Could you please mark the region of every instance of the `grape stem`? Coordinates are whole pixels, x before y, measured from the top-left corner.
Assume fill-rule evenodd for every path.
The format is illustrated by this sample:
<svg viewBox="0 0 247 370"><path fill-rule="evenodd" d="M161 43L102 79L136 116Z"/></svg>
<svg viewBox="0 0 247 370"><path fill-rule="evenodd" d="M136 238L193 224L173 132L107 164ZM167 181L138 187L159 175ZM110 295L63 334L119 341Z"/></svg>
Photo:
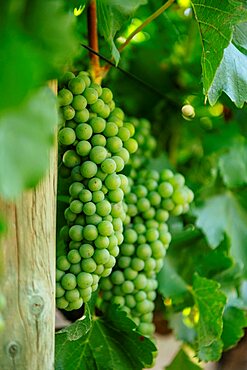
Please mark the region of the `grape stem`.
<svg viewBox="0 0 247 370"><path fill-rule="evenodd" d="M137 33L139 33L145 27L160 15L168 8L173 4L175 0L169 0L156 11L152 14L138 27L131 33L123 44L118 48L119 52L120 52L127 46Z"/></svg>
<svg viewBox="0 0 247 370"><path fill-rule="evenodd" d="M136 34L140 32L145 27L160 15L173 4L175 0L168 0L167 2L156 11L152 14L138 27L133 31L125 41L118 49L119 53L120 52L129 44ZM103 77L105 77L111 67L110 65L105 65L107 66L101 68L104 72Z"/></svg>
<svg viewBox="0 0 247 370"><path fill-rule="evenodd" d="M98 42L97 20L97 13L96 0L91 0L87 10L88 38L90 48L97 52L99 51ZM101 72L100 61L98 55L91 53L90 54L91 68L92 78L95 82L100 83L101 81Z"/></svg>

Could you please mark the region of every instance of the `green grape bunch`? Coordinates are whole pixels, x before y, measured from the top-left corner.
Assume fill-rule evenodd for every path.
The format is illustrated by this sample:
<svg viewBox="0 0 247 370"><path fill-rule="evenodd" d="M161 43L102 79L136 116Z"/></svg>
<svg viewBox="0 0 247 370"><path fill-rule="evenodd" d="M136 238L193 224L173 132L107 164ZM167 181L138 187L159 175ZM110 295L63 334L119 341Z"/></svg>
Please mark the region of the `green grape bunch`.
<svg viewBox="0 0 247 370"><path fill-rule="evenodd" d="M151 124L146 120L138 120L133 120L136 130L133 136L138 143L138 150L131 158L129 162L132 167L129 177L129 192L125 194L124 200L126 204L126 216L124 222L124 241L120 248L120 252L117 258L117 262L110 276L102 278L100 283L102 298L101 306L103 311L107 309L108 304L114 303L119 305L137 325L137 329L142 335L152 336L155 329L153 322L154 301L156 297L157 284L157 274L163 266L165 254L171 240L171 236L169 232L167 222L170 216L179 216L189 211L189 205L193 200L193 192L186 186L184 177L180 174L174 174L170 169L164 169L160 172L146 169L148 161L152 156L155 145L155 140L151 133Z"/></svg>
<svg viewBox="0 0 247 370"><path fill-rule="evenodd" d="M179 215L188 211L189 205L193 199L193 193L184 183L184 178L179 174L173 174L172 171L166 169L160 172L153 170L143 170L139 172L139 176L132 183L130 192L125 196L125 200L127 207L124 231L124 242L120 247L120 252L117 258L117 263L111 275L102 279L100 285L103 292L102 296L103 302L103 309L107 307L108 302L118 304L124 309L137 325L137 329L144 335L152 335L154 331L153 317L154 301L156 297L157 282L156 275L161 270L166 252L171 240L171 235L168 230L167 221L170 215Z"/></svg>
<svg viewBox="0 0 247 370"><path fill-rule="evenodd" d="M63 124L58 132L59 148L58 192L68 196L69 200L68 206L64 212L64 225L60 228L58 240L59 250L64 251L57 254L56 289L56 303L58 308L68 310L79 309L83 303L89 301L93 292L97 290L100 279L110 275L119 253L119 247L123 242L123 223L126 217L126 206L123 201L125 195L129 190L128 178L122 172L130 157L137 149L136 140L132 138L134 131L133 125L129 122L125 122L123 111L115 106L111 90L92 82L87 72L79 72L77 76L68 71L62 79L58 96Z"/></svg>

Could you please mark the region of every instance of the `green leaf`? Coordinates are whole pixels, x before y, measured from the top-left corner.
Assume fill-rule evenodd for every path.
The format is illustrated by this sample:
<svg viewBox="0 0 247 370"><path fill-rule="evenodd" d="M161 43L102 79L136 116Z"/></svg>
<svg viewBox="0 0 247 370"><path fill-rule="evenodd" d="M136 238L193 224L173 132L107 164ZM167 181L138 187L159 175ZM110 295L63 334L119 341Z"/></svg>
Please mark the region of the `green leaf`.
<svg viewBox="0 0 247 370"><path fill-rule="evenodd" d="M231 246L230 252L236 261L241 266L247 266L246 242L247 238L247 215L246 206L247 192L245 191L235 194L230 191L226 191L225 193L213 196L207 199L202 207L196 209L195 213L197 216L196 225L201 228L207 239L209 244L212 248L216 248L224 238L224 233L228 236Z"/></svg>
<svg viewBox="0 0 247 370"><path fill-rule="evenodd" d="M119 63L120 55L114 41L114 38L116 34L121 28L128 18L133 15L139 6L147 3L147 0L128 0L123 2L119 0L97 0L97 7L99 23L99 31L103 37L104 37L110 48L112 56L117 64Z"/></svg>
<svg viewBox="0 0 247 370"><path fill-rule="evenodd" d="M6 198L12 198L17 196L25 189L35 186L45 173L49 165L49 154L54 142L55 126L57 123L57 113L56 98L49 88L42 88L30 97L20 106L13 112L7 112L4 114L0 115L0 194Z"/></svg>
<svg viewBox="0 0 247 370"><path fill-rule="evenodd" d="M236 345L241 338L243 337L244 333L244 328L247 327L247 318L246 311L238 307L234 307L233 305L228 305L225 310L224 312L223 319L223 325L222 340L224 344L224 350L226 350Z"/></svg>
<svg viewBox="0 0 247 370"><path fill-rule="evenodd" d="M200 275L208 278L212 278L216 279L217 276L223 272L224 273L230 269L233 265L233 259L229 255L229 251L230 247L228 238L225 237L221 244L215 249L210 251L202 255L196 266L196 270Z"/></svg>
<svg viewBox="0 0 247 370"><path fill-rule="evenodd" d="M223 59L217 71L213 82L208 92L208 96L210 104L213 105L215 104L222 92L225 92L236 105L237 107L241 108L247 100L246 83L247 85L247 69L246 65L247 61L247 56L240 51L236 46L231 43L225 50Z"/></svg>
<svg viewBox="0 0 247 370"><path fill-rule="evenodd" d="M219 168L224 181L225 185L229 187L238 187L243 185L247 183L247 145L243 143L239 143L239 144L234 146L230 148L229 152L221 156L219 162Z"/></svg>
<svg viewBox="0 0 247 370"><path fill-rule="evenodd" d="M221 355L223 344L221 340L221 336L223 327L223 322L222 318L223 314L223 310L226 302L226 297L220 290L220 285L215 281L203 278L196 274L194 277L193 288L193 294L199 314L199 319L198 323L195 327L198 335L198 358L204 361L215 361L219 359Z"/></svg>
<svg viewBox="0 0 247 370"><path fill-rule="evenodd" d="M196 19L198 23L202 44L202 59L203 85L205 95L209 97L209 101L212 105L216 101L221 92L226 90L226 86L230 82L226 76L226 72L236 73L234 80L240 82L242 75L242 71L238 71L233 66L236 60L235 57L236 55L230 44L235 25L247 21L247 12L242 4L234 4L228 0L216 2L213 0L200 0L196 1L192 0L192 4ZM234 95L231 94L235 102L239 105L242 100L240 95L235 98ZM232 67L227 66L225 71L226 63L221 64L223 57L228 63L231 61ZM221 83L225 85L225 87L220 86L220 82L219 75L221 79ZM227 95L230 91L231 87L226 91ZM221 70L223 69L225 72L222 76ZM237 90L237 94L241 94L241 92ZM232 86L234 90L237 86Z"/></svg>
<svg viewBox="0 0 247 370"><path fill-rule="evenodd" d="M179 276L177 272L171 264L169 260L170 259L165 259L163 268L161 270L158 275L157 280L158 278L158 289L161 294L165 297L169 297L170 298L174 301L176 302L182 299L184 295L188 293L188 287L185 281Z"/></svg>
<svg viewBox="0 0 247 370"><path fill-rule="evenodd" d="M182 370L180 369L187 370L198 370L202 369L201 367L191 361L190 357L185 353L183 349L180 349L178 353L177 353L175 357L172 361L169 366L165 367L166 370Z"/></svg>
<svg viewBox="0 0 247 370"><path fill-rule="evenodd" d="M94 369L103 370L115 369L122 370L131 369L140 370L147 366L151 365L153 361L153 352L157 350L152 342L135 331L136 326L131 320L127 318L126 313L116 308L116 305L109 308L105 317L94 317L91 323L91 327L89 331L85 331L88 325L82 327L81 334L78 325L81 325L80 320L75 323L68 336L67 331L56 334L56 370L72 370L79 369L90 370ZM90 315L87 311L86 315Z"/></svg>

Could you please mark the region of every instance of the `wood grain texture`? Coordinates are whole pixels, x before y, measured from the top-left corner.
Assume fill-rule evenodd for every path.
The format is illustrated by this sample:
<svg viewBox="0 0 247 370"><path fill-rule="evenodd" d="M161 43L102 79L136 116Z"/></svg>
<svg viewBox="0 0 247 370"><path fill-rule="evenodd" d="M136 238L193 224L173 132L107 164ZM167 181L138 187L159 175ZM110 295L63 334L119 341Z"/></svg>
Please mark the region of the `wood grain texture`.
<svg viewBox="0 0 247 370"><path fill-rule="evenodd" d="M0 210L7 223L7 232L1 242L4 270L4 276L1 288L8 304L3 312L6 328L0 335L0 370L52 370L54 366L54 341L55 299L54 295L55 279L55 241L56 219L56 194L57 148L53 147L50 158L50 168L46 177L34 190L25 192L16 202L8 203L0 199ZM56 82L51 82L52 88L56 92Z"/></svg>

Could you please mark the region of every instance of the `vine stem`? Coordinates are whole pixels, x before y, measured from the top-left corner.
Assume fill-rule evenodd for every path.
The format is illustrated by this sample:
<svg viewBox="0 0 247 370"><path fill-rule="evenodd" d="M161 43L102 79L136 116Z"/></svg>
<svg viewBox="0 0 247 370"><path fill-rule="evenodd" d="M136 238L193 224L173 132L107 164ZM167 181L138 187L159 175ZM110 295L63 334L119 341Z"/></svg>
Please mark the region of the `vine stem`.
<svg viewBox="0 0 247 370"><path fill-rule="evenodd" d="M99 52L98 41L97 20L97 13L96 0L91 0L89 5L88 8L87 14L88 34L89 45L92 49L98 53ZM101 81L102 76L99 57L96 54L90 53L91 71L93 80L98 83L102 82Z"/></svg>
<svg viewBox="0 0 247 370"><path fill-rule="evenodd" d="M155 19L160 15L173 4L175 0L168 0L167 2L151 15L138 27L133 31L122 45L118 48L119 52L121 52L130 42L137 33L138 33L151 22Z"/></svg>

